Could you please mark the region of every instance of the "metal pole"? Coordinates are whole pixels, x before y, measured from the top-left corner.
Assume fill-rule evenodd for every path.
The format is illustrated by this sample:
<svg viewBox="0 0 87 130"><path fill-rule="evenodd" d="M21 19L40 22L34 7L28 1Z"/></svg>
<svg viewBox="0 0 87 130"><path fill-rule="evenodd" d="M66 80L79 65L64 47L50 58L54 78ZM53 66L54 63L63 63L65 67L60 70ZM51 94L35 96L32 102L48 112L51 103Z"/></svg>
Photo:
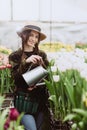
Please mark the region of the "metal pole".
<svg viewBox="0 0 87 130"><path fill-rule="evenodd" d="M11 0L10 4L11 2L11 21L13 21L13 0Z"/></svg>
<svg viewBox="0 0 87 130"><path fill-rule="evenodd" d="M40 5L41 7L40 1L42 0L39 0L39 22L40 20Z"/></svg>
<svg viewBox="0 0 87 130"><path fill-rule="evenodd" d="M50 48L51 48L52 36L52 0L50 0Z"/></svg>

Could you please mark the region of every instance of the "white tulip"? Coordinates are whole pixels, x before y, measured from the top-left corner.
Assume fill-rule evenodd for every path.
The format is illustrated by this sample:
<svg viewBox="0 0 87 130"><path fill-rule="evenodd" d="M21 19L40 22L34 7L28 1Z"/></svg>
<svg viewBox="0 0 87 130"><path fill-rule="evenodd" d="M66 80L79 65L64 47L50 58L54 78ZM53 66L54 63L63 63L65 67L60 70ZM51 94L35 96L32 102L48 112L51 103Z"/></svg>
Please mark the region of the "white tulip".
<svg viewBox="0 0 87 130"><path fill-rule="evenodd" d="M53 75L53 78L54 82L58 82L60 79L59 75Z"/></svg>
<svg viewBox="0 0 87 130"><path fill-rule="evenodd" d="M56 72L57 71L57 67L55 66L51 66L51 70L52 72Z"/></svg>

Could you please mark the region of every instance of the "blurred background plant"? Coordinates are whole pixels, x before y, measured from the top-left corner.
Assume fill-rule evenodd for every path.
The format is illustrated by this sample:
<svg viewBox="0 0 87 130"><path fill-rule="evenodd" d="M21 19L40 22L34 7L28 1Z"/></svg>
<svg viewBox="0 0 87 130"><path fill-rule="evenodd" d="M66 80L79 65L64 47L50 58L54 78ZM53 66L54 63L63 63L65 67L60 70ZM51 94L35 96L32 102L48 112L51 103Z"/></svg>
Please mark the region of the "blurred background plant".
<svg viewBox="0 0 87 130"><path fill-rule="evenodd" d="M0 44L0 53L7 54L7 55L11 53L12 51L12 50L4 46L1 46Z"/></svg>
<svg viewBox="0 0 87 130"><path fill-rule="evenodd" d="M0 94L2 95L6 93L13 92L14 84L14 82L12 78L11 77L11 65L9 64L5 65L1 65L0 68Z"/></svg>
<svg viewBox="0 0 87 130"><path fill-rule="evenodd" d="M87 52L87 43L84 43L78 42L74 44L66 43L68 44L66 44L62 42L50 42L52 43L48 42L46 42L44 43L39 45L40 49L45 50L47 52L57 52L63 50L67 51L68 52L74 51L76 48L82 49Z"/></svg>
<svg viewBox="0 0 87 130"><path fill-rule="evenodd" d="M61 50L61 49L65 49L67 51L71 51L75 49L75 45L67 44L69 43L65 44L61 42L53 42L49 43L51 42L47 42L39 45L40 49L45 50L47 52L57 52Z"/></svg>
<svg viewBox="0 0 87 130"><path fill-rule="evenodd" d="M11 65L10 65L8 60L8 56L12 51L12 50L2 46L0 46L0 95L3 95L1 94L12 92L12 90L14 86L14 82L11 77Z"/></svg>

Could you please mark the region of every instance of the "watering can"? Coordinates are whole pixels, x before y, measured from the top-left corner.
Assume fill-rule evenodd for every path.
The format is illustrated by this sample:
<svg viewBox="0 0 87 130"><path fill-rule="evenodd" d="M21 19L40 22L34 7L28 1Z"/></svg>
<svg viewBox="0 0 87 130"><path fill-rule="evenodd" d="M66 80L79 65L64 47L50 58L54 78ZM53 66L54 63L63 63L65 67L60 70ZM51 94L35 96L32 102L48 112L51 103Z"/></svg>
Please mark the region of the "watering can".
<svg viewBox="0 0 87 130"><path fill-rule="evenodd" d="M28 86L32 86L36 84L43 78L48 74L48 71L41 66L39 66L35 68L29 71L28 71L22 75L23 78L28 85Z"/></svg>

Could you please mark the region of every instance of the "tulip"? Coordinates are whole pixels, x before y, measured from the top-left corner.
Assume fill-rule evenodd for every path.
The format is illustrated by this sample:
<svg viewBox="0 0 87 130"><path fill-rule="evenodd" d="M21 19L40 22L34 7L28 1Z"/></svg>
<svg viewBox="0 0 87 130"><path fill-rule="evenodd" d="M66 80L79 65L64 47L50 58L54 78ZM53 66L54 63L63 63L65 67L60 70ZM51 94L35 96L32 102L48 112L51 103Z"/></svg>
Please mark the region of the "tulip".
<svg viewBox="0 0 87 130"><path fill-rule="evenodd" d="M6 68L6 66L5 65L1 65L0 68L0 70L2 70Z"/></svg>
<svg viewBox="0 0 87 130"><path fill-rule="evenodd" d="M12 67L11 64L7 64L6 67L7 68L11 68Z"/></svg>
<svg viewBox="0 0 87 130"><path fill-rule="evenodd" d="M10 119L8 117L4 125L4 130L7 130L9 128L10 124Z"/></svg>
<svg viewBox="0 0 87 130"><path fill-rule="evenodd" d="M19 115L19 113L16 108L10 108L9 115L8 115L11 121L16 121Z"/></svg>
<svg viewBox="0 0 87 130"><path fill-rule="evenodd" d="M54 82L58 82L60 79L59 75L53 75L53 78Z"/></svg>
<svg viewBox="0 0 87 130"><path fill-rule="evenodd" d="M56 72L57 71L57 67L55 66L51 66L51 70L52 72Z"/></svg>

